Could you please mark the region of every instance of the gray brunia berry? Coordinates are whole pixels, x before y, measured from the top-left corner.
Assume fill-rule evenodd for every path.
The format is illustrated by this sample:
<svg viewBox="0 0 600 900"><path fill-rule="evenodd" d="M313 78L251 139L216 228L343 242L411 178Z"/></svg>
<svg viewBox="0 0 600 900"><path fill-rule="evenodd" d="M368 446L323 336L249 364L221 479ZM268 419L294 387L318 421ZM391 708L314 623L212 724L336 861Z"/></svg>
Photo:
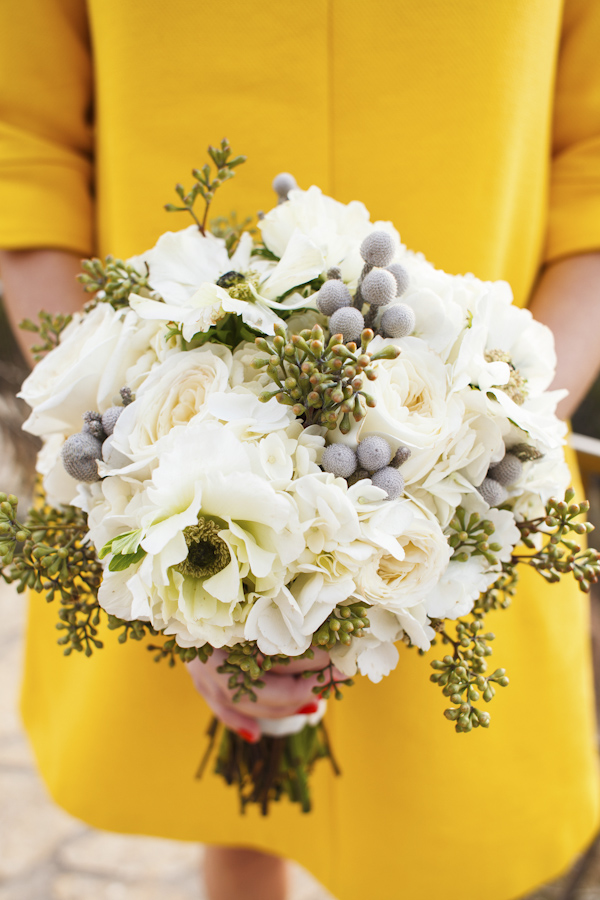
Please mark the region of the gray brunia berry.
<svg viewBox="0 0 600 900"><path fill-rule="evenodd" d="M102 414L102 426L105 434L108 436L112 434L117 421L123 411L124 407L114 406L111 407Z"/></svg>
<svg viewBox="0 0 600 900"><path fill-rule="evenodd" d="M397 286L397 296L401 296L407 289L409 284L409 276L407 271L400 263L393 263L387 267L387 271L391 272L396 280Z"/></svg>
<svg viewBox="0 0 600 900"><path fill-rule="evenodd" d="M69 436L61 449L61 456L64 467L69 475L79 481L90 483L100 480L96 461L102 458L102 442L90 433L85 432Z"/></svg>
<svg viewBox="0 0 600 900"><path fill-rule="evenodd" d="M369 472L373 472L388 466L392 458L392 450L389 444L384 438L377 435L369 435L359 443L357 451L358 459L361 466Z"/></svg>
<svg viewBox="0 0 600 900"><path fill-rule="evenodd" d="M499 482L492 478L486 477L478 489L480 494L487 504L491 507L499 506L507 499L508 495L507 491Z"/></svg>
<svg viewBox="0 0 600 900"><path fill-rule="evenodd" d="M352 302L352 298L350 292L342 280L332 279L325 282L320 289L316 296L316 305L320 312L329 317L338 309L351 306Z"/></svg>
<svg viewBox="0 0 600 900"><path fill-rule="evenodd" d="M358 341L363 330L364 326L364 319L361 313L356 309L352 307L344 307L336 310L331 316L329 322L329 327L331 335L341 333L345 343L352 341Z"/></svg>
<svg viewBox="0 0 600 900"><path fill-rule="evenodd" d="M380 328L385 337L398 339L409 335L413 332L416 322L415 313L411 307L404 303L400 303L390 307L383 312L380 324Z"/></svg>
<svg viewBox="0 0 600 900"><path fill-rule="evenodd" d="M295 177L289 173L284 172L278 174L274 179L272 183L273 190L274 190L280 199L286 200L290 191L296 189L298 186Z"/></svg>
<svg viewBox="0 0 600 900"><path fill-rule="evenodd" d="M396 499L404 492L404 479L401 473L397 469L387 466L374 473L371 477L373 485L387 492L387 499L392 500Z"/></svg>
<svg viewBox="0 0 600 900"><path fill-rule="evenodd" d="M323 470L343 478L349 478L355 471L357 467L357 459L356 452L350 447L341 443L332 443L324 449L321 462L321 466Z"/></svg>
<svg viewBox="0 0 600 900"><path fill-rule="evenodd" d="M488 476L506 487L515 484L521 478L523 470L523 466L521 462L517 457L510 453L506 453L504 457L500 462L490 469Z"/></svg>
<svg viewBox="0 0 600 900"><path fill-rule="evenodd" d="M394 242L391 236L387 232L381 231L374 231L363 240L360 249L360 255L366 263L372 266L384 267L391 263L395 252Z"/></svg>
<svg viewBox="0 0 600 900"><path fill-rule="evenodd" d="M373 307L379 307L387 305L395 298L397 289L397 284L393 275L385 269L374 269L366 275L361 285L361 290L362 298Z"/></svg>

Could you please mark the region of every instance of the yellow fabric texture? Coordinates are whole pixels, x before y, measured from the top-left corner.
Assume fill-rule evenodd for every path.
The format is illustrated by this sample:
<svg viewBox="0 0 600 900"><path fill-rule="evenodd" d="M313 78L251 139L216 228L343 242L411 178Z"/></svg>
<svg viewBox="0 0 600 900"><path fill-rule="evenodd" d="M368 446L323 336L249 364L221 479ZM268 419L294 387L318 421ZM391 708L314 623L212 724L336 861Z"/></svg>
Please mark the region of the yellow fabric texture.
<svg viewBox="0 0 600 900"><path fill-rule="evenodd" d="M374 217L393 219L406 243L448 271L510 280L518 303L526 303L542 261L600 247L600 4L590 0L500 0L369 0L307 0L300 4L229 2L225 7L188 0L88 0L21 0L0 9L0 247L51 246L127 256L150 247L162 231L188 225L161 209L193 166L204 162L205 146L225 136L250 159L215 204L215 215L235 208L242 216L273 204L270 181L279 170L292 171L304 188L314 182L343 201L363 199ZM329 703L328 724L344 775L336 780L325 762L314 774L314 811L306 817L283 802L267 819L238 813L235 793L211 776L194 781L209 713L183 670L156 665L142 645L118 646L109 633L93 658L63 658L55 642L56 609L34 596L31 608L22 710L43 776L56 800L70 812L101 828L192 840L257 846L298 859L343 900L425 898L510 900L560 872L592 836L598 824L598 790L586 599L569 583L549 587L528 572L512 608L491 618L497 637L494 660L508 669L512 683L491 705L492 728L458 736L441 714L446 703L430 682L427 661L404 649L396 672L376 686L361 678L341 704ZM468 857L470 881L452 875ZM89 122L93 79L95 142Z"/></svg>

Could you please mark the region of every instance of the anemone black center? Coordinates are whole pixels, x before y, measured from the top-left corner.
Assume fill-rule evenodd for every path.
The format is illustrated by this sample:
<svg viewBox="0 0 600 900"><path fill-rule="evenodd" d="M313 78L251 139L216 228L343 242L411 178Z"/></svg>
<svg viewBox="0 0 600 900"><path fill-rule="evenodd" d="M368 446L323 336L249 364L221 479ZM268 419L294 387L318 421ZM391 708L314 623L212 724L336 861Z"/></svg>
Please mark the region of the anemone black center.
<svg viewBox="0 0 600 900"><path fill-rule="evenodd" d="M231 557L229 550L225 542L218 534L222 527L211 520L200 517L196 526L188 526L183 533L188 549L188 557L175 567L182 575L194 578L204 578L212 576L223 569L229 564Z"/></svg>
<svg viewBox="0 0 600 900"><path fill-rule="evenodd" d="M218 286L227 289L240 282L245 280L242 274L232 270L222 275L216 282Z"/></svg>

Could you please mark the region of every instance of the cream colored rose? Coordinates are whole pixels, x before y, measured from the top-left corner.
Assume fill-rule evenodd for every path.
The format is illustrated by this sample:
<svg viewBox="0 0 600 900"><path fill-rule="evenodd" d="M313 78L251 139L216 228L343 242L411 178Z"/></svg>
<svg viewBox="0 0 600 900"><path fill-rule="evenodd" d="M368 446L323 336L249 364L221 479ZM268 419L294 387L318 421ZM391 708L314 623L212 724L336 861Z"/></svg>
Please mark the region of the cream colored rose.
<svg viewBox="0 0 600 900"><path fill-rule="evenodd" d="M105 411L113 402L121 387L127 384L130 370L135 367L137 378L141 375L139 363L144 358L143 368L147 373L157 357L147 352L157 329L157 324L143 322L130 310L115 311L110 304L102 303L86 314L76 315L71 323L63 332L58 346L39 363L23 384L20 395L33 410L24 426L25 430L37 435L59 434L68 435L79 432L83 424L82 415L86 410Z"/></svg>
<svg viewBox="0 0 600 900"><path fill-rule="evenodd" d="M451 552L446 539L437 521L427 517L409 500L389 502L361 524L364 540L372 542L378 551L361 567L356 577L357 586L356 595L370 604L381 606L398 613L419 603L437 582L446 568Z"/></svg>
<svg viewBox="0 0 600 900"><path fill-rule="evenodd" d="M174 432L186 426L194 419L199 420L209 415L206 401L212 393L227 391L232 360L230 351L222 345L212 344L208 346L170 356L155 368L139 390L135 402L126 407L117 422L114 433L113 448L127 457L135 464L143 464L159 457L165 440L172 441Z"/></svg>
<svg viewBox="0 0 600 900"><path fill-rule="evenodd" d="M411 458L402 470L405 480L410 483L424 476L442 453L462 424L464 407L460 399L449 393L446 367L422 339L409 337L396 342L402 350L396 360L380 361L377 365L377 379L368 385L368 391L375 398L376 406L368 411L360 429L361 438L370 433L384 434L400 444L408 445L413 451ZM376 338L372 345L373 350L377 349L381 339Z"/></svg>

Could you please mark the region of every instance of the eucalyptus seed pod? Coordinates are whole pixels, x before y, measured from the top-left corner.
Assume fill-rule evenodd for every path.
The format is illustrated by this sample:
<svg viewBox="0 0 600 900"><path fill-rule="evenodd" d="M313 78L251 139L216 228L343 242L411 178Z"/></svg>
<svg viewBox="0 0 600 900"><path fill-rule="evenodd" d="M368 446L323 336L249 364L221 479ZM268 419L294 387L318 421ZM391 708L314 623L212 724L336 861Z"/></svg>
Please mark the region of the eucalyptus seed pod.
<svg viewBox="0 0 600 900"><path fill-rule="evenodd" d="M508 495L506 489L497 481L490 477L486 477L478 489L482 497L485 501L491 507L499 506L506 500Z"/></svg>
<svg viewBox="0 0 600 900"><path fill-rule="evenodd" d="M379 307L387 305L395 298L397 287L396 281L393 275L385 269L373 269L365 278L361 286L362 298L373 307Z"/></svg>
<svg viewBox="0 0 600 900"><path fill-rule="evenodd" d="M387 466L374 473L371 477L372 483L386 492L389 500L397 499L404 492L404 479L401 473L397 469Z"/></svg>
<svg viewBox="0 0 600 900"><path fill-rule="evenodd" d="M393 275L396 280L397 286L397 296L400 296L407 290L409 282L409 276L407 271L400 263L394 263L386 267L389 272Z"/></svg>
<svg viewBox="0 0 600 900"><path fill-rule="evenodd" d="M521 478L523 471L523 464L517 457L510 453L506 453L504 457L500 462L490 469L488 476L506 487L514 484Z"/></svg>
<svg viewBox="0 0 600 900"><path fill-rule="evenodd" d="M361 313L355 307L343 307L336 310L330 317L329 325L331 334L336 334L341 333L345 342L356 341L360 338L364 325L364 319ZM332 280L331 284L335 283Z"/></svg>
<svg viewBox="0 0 600 900"><path fill-rule="evenodd" d="M360 466L372 472L389 466L392 456L392 450L388 442L383 438L377 435L369 435L362 440L359 444L357 452L358 459Z"/></svg>
<svg viewBox="0 0 600 900"><path fill-rule="evenodd" d="M395 249L393 239L387 232L381 231L374 231L363 240L360 249L360 255L366 263L372 266L384 267L390 264L393 258Z"/></svg>
<svg viewBox="0 0 600 900"><path fill-rule="evenodd" d="M324 283L315 298L317 307L322 314L330 316L338 309L352 306L352 298L350 292L345 284L340 279L330 279Z"/></svg>
<svg viewBox="0 0 600 900"><path fill-rule="evenodd" d="M381 319L380 326L381 330L385 337L398 339L410 335L414 329L416 321L414 312L412 308L406 304L401 303L390 307L384 311Z"/></svg>
<svg viewBox="0 0 600 900"><path fill-rule="evenodd" d="M351 447L341 443L332 443L324 449L321 462L321 468L325 471L343 478L348 478L356 471L358 463L356 453Z"/></svg>
<svg viewBox="0 0 600 900"><path fill-rule="evenodd" d="M61 458L65 469L70 476L81 482L91 483L100 480L96 461L102 458L102 444L100 440L89 433L83 432L70 436L65 442L61 451Z"/></svg>

